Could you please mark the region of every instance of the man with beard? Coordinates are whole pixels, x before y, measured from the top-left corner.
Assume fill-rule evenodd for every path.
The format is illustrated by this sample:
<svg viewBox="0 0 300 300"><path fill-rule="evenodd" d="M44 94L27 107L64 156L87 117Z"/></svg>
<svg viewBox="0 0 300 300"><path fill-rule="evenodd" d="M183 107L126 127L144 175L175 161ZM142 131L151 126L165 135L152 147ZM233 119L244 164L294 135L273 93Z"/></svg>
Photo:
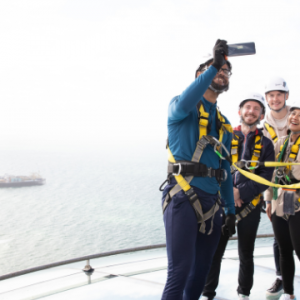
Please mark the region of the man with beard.
<svg viewBox="0 0 300 300"><path fill-rule="evenodd" d="M267 83L265 87L265 94L266 100L270 109L266 114L263 133L266 137L271 138L275 146L278 139L287 135L288 125L287 121L289 114L289 106L286 106L286 101L289 97L289 89L286 82L283 78L279 77L272 77ZM277 278L272 285L266 292L267 295L272 296L278 296L283 292L282 279L279 260L280 256L277 242L275 237L273 246L274 256L276 271ZM273 197L273 190L271 186L266 192L264 196L267 206L266 210L269 216L271 213L271 201Z"/></svg>
<svg viewBox="0 0 300 300"><path fill-rule="evenodd" d="M267 186L260 184L245 177L232 166L233 189L236 211L238 238L238 250L240 262L238 280L238 286L237 291L240 299L248 300L253 283L254 268L253 255L256 235L260 220L261 202L261 195L267 188ZM257 161L274 161L274 148L271 140L263 136L262 131L256 127L264 117L265 111L264 97L257 93L252 93L242 100L239 107L239 115L241 119L241 125L234 129L233 134L231 153L232 162L247 170L249 167L253 167L252 172L268 180L271 180L274 168L269 168L257 165ZM202 299L207 299L212 300L216 294L215 291L218 285L222 258L229 238L227 234L221 236L218 247L214 256L211 268L205 285ZM241 160L252 161L247 164Z"/></svg>
<svg viewBox="0 0 300 300"><path fill-rule="evenodd" d="M163 190L162 204L163 208L168 260L168 277L162 297L163 300L196 300L200 297L212 259L220 238L223 213L222 206L225 200L226 214L226 229L229 234L235 234L235 222L232 180L230 173L230 164L228 160L232 136L232 129L230 123L217 109L217 98L223 92L228 90L231 65L224 57L228 52L227 42L223 40L217 40L213 50L213 58L200 65L196 72L196 78L181 95L172 99L169 105L168 114L168 150L169 158L167 186Z"/></svg>

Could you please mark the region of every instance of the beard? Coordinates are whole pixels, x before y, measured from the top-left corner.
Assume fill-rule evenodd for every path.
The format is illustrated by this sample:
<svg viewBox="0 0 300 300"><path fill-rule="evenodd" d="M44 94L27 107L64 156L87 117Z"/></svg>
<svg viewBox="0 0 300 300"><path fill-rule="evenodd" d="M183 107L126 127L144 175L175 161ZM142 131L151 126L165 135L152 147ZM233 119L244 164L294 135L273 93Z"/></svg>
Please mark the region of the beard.
<svg viewBox="0 0 300 300"><path fill-rule="evenodd" d="M253 122L252 123L246 122L244 118L243 117L242 115L241 117L241 121L240 119L241 123L243 123L248 126L251 127L255 125L261 124L260 123L260 117L259 117Z"/></svg>
<svg viewBox="0 0 300 300"><path fill-rule="evenodd" d="M227 78L225 78L222 74L218 74L217 76L222 79L225 84L219 84L217 83L213 80L211 83L211 87L217 91L215 92L220 92L220 93L224 91L227 91L229 87L229 83Z"/></svg>
<svg viewBox="0 0 300 300"><path fill-rule="evenodd" d="M229 84L223 85L218 84L213 81L212 80L211 86L218 92L222 92L226 90L228 90Z"/></svg>

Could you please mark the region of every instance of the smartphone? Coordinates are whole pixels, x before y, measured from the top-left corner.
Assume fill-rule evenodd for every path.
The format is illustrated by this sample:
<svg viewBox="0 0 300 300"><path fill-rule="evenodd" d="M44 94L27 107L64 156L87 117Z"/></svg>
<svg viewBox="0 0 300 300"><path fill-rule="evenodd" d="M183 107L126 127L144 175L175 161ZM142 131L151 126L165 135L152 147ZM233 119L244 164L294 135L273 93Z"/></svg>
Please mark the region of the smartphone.
<svg viewBox="0 0 300 300"><path fill-rule="evenodd" d="M228 45L228 57L237 56L252 55L256 53L255 44L254 42L250 42L248 43L229 44Z"/></svg>

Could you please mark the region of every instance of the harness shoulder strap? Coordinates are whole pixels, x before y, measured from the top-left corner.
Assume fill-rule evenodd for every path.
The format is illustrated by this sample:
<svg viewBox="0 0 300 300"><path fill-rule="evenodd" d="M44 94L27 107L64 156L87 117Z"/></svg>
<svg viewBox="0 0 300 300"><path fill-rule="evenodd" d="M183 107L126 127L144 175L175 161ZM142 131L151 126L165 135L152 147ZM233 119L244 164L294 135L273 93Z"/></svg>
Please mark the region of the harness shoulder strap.
<svg viewBox="0 0 300 300"><path fill-rule="evenodd" d="M201 136L207 135L207 128L209 124L209 113L205 112L204 106L202 102L200 102L199 115L199 140L203 137Z"/></svg>
<svg viewBox="0 0 300 300"><path fill-rule="evenodd" d="M266 130L267 130L270 135L272 139L273 143L276 143L278 139L276 132L273 126L272 126L266 122L264 122L264 126Z"/></svg>
<svg viewBox="0 0 300 300"><path fill-rule="evenodd" d="M199 115L199 141L203 136L208 134L209 120L209 113L206 112L204 106L202 102L200 102ZM219 132L219 141L222 142L224 133L226 131L232 133L233 131L231 125L226 123L225 119L218 109L216 109L217 113L217 121L216 119L217 124L217 128Z"/></svg>
<svg viewBox="0 0 300 300"><path fill-rule="evenodd" d="M300 142L300 135L296 140L292 146L290 150L290 152L288 156L288 162L293 162L295 161L298 154ZM286 170L289 171L291 170L291 165L287 166L286 165ZM285 153L284 153L278 157L281 157L281 161L283 161L283 159ZM284 143L288 143L288 141L289 137L288 136ZM280 149L280 155L281 153L283 148L283 146L281 146ZM286 151L287 147L284 150L284 152Z"/></svg>
<svg viewBox="0 0 300 300"><path fill-rule="evenodd" d="M295 161L299 150L300 140L300 136L299 136L291 148L289 156L289 161Z"/></svg>
<svg viewBox="0 0 300 300"><path fill-rule="evenodd" d="M239 136L235 134L233 134L233 137L231 143L231 157L232 163L236 163L238 160L238 156L239 152L238 154L239 142Z"/></svg>
<svg viewBox="0 0 300 300"><path fill-rule="evenodd" d="M254 147L252 155L250 167L256 167L257 163L259 160L261 154L262 146L262 142L263 136L261 136L257 134L255 137ZM254 173L255 169L249 170Z"/></svg>

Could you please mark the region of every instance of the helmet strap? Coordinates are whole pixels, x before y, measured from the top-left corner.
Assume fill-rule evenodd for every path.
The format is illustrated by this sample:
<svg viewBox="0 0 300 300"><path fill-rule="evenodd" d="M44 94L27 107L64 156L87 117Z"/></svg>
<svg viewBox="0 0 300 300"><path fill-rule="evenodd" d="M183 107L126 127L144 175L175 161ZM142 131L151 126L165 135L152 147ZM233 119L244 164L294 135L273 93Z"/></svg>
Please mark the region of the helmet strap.
<svg viewBox="0 0 300 300"><path fill-rule="evenodd" d="M268 103L268 105L270 109L270 110L274 111L278 113L282 111L286 106L286 94L287 94L285 91L285 97L284 101L285 99L283 107L278 110L275 110L270 107Z"/></svg>

